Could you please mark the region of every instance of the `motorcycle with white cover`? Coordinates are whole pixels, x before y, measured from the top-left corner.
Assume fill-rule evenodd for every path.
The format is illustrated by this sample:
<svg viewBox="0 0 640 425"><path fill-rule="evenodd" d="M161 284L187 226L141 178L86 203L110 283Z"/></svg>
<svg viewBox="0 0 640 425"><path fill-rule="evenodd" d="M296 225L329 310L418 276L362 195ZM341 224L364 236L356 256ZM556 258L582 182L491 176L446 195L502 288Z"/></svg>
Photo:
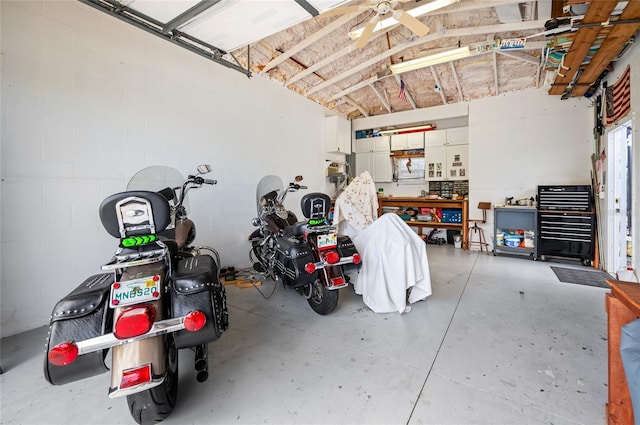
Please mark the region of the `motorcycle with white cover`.
<svg viewBox="0 0 640 425"><path fill-rule="evenodd" d="M212 247L194 247L195 225L187 216L187 193L194 188L216 184L215 180L202 178L212 170L208 165L198 166L198 173L184 179L180 172L169 167L157 166L145 168L131 179L126 191L109 196L100 205L99 212L102 223L109 234L119 240L119 245L111 261L101 267L104 272L90 277L55 305L51 318L44 365L44 376L52 385L62 385L99 374L108 370L104 360L111 349L111 383L108 394L111 398L125 396L132 416L137 423L145 424L163 421L172 411L178 396L178 349L189 348L195 352L194 366L197 381L202 382L208 378L207 344L217 340L228 327L228 318L225 289L219 278L219 255Z"/></svg>
<svg viewBox="0 0 640 425"><path fill-rule="evenodd" d="M360 269L360 255L349 237L337 234L337 229L329 221L331 201L328 195L318 192L308 193L301 198L301 208L306 220L298 221L294 213L285 207L284 203L287 193L307 188L299 184L303 177L298 176L285 188L279 176L267 175L260 180L256 192L257 211L258 215L252 222L258 228L249 236L252 246L250 254L254 269L268 277L294 289L306 298L311 308L318 314L325 315L333 311L338 303L338 290L348 285L349 281L348 273Z"/></svg>

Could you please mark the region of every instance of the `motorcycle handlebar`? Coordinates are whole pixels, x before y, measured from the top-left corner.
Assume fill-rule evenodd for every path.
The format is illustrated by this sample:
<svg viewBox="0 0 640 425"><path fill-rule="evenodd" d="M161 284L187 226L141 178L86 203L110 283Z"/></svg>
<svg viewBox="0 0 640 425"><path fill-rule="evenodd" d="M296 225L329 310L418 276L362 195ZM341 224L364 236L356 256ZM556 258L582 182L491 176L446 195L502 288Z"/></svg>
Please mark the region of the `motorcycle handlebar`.
<svg viewBox="0 0 640 425"><path fill-rule="evenodd" d="M217 184L217 180L209 179L204 179L203 182L204 184L208 184L213 185Z"/></svg>

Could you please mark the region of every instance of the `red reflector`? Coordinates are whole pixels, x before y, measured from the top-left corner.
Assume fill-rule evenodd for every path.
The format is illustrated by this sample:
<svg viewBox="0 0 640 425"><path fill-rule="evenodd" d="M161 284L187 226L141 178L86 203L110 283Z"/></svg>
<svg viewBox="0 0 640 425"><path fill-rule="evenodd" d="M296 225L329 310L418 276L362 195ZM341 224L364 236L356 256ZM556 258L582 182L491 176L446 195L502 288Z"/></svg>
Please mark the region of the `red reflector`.
<svg viewBox="0 0 640 425"><path fill-rule="evenodd" d="M151 366L152 365L148 364L142 367L134 369L130 369L123 372L123 374L120 385L121 389L132 387L141 384L149 382L152 380L151 373Z"/></svg>
<svg viewBox="0 0 640 425"><path fill-rule="evenodd" d="M333 264L337 263L340 259L340 255L335 251L330 251L325 254L325 259L329 264Z"/></svg>
<svg viewBox="0 0 640 425"><path fill-rule="evenodd" d="M145 334L151 329L155 318L155 310L153 306L149 304L139 306L131 307L123 311L117 320L114 332L117 339L125 339Z"/></svg>
<svg viewBox="0 0 640 425"><path fill-rule="evenodd" d="M305 271L310 274L314 272L315 272L316 268L314 263L307 263L304 268L305 268Z"/></svg>
<svg viewBox="0 0 640 425"><path fill-rule="evenodd" d="M359 264L361 262L361 258L359 254L357 253L356 252L353 256L353 263L355 264Z"/></svg>
<svg viewBox="0 0 640 425"><path fill-rule="evenodd" d="M339 277L337 277L331 278L332 286L338 286L343 285L345 281L343 277L341 276Z"/></svg>
<svg viewBox="0 0 640 425"><path fill-rule="evenodd" d="M195 310L186 315L184 321L184 326L187 331L192 332L198 331L203 328L206 323L206 315L202 312L198 310Z"/></svg>
<svg viewBox="0 0 640 425"><path fill-rule="evenodd" d="M50 363L56 366L65 366L75 361L78 356L78 348L76 344L72 342L62 342L51 349L48 354L48 359Z"/></svg>

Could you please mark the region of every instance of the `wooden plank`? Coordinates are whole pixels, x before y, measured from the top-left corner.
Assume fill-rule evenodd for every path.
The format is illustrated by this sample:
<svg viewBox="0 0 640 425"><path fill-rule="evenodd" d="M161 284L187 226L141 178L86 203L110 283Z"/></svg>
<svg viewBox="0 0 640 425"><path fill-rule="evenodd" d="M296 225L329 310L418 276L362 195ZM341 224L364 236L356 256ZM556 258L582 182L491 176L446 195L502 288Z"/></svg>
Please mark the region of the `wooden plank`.
<svg viewBox="0 0 640 425"><path fill-rule="evenodd" d="M602 29L601 27L585 27L578 30L570 48L563 60L563 65L570 69L559 69L559 75L556 77L555 84L565 84L570 83L579 69L582 62ZM591 2L584 19L582 23L597 23L607 21L618 2L617 0L609 0L605 1ZM565 90L560 86L553 86L548 93L552 95L559 95L563 94Z"/></svg>
<svg viewBox="0 0 640 425"><path fill-rule="evenodd" d="M608 385L607 424L612 425L631 425L634 423L633 416L633 409L620 352L621 327L626 324L636 319L637 316L625 306L621 300L611 294L607 294L605 300L605 307L607 312L608 344Z"/></svg>
<svg viewBox="0 0 640 425"><path fill-rule="evenodd" d="M604 70L619 53L624 45L629 39L633 35L640 29L640 23L634 24L615 24L607 37L579 79L578 83L588 83L593 84ZM640 18L640 1L629 1L618 20L628 20ZM589 88L581 87L573 91L572 96L582 96Z"/></svg>

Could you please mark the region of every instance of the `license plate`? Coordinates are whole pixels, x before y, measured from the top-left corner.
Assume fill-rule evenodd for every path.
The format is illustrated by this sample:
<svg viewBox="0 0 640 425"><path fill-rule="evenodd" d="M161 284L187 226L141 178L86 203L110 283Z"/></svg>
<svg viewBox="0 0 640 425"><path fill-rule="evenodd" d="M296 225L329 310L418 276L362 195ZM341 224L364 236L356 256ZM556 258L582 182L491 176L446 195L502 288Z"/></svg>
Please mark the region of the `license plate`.
<svg viewBox="0 0 640 425"><path fill-rule="evenodd" d="M160 298L160 275L155 275L127 281L113 283L111 287L110 306L112 308L119 307L151 301Z"/></svg>
<svg viewBox="0 0 640 425"><path fill-rule="evenodd" d="M335 233L330 233L322 235L318 235L317 239L317 243L318 249L322 249L333 248L337 246L337 234Z"/></svg>

